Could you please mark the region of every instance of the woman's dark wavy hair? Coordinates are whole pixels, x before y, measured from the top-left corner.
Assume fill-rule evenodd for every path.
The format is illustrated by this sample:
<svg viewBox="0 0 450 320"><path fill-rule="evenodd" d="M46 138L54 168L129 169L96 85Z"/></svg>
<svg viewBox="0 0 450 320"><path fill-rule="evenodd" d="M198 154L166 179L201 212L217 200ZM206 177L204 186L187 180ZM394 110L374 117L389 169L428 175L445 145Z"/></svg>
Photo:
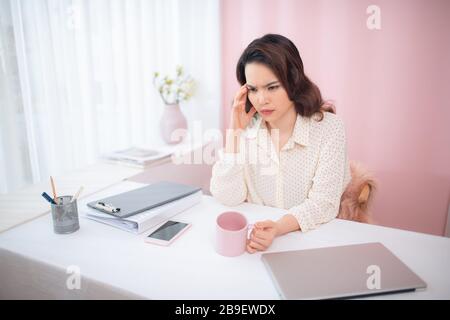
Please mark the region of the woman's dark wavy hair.
<svg viewBox="0 0 450 320"><path fill-rule="evenodd" d="M295 108L298 114L307 117L311 117L315 114L319 114L319 120L323 120L323 112L330 112L334 113L334 106L329 102L323 101L319 88L305 75L304 70L303 63L298 50L292 41L282 35L274 34L267 34L251 42L243 52L239 59L236 69L236 75L239 82L242 86L246 83L245 70L246 64L253 62L264 64L271 69L287 92L289 99L294 102Z"/></svg>

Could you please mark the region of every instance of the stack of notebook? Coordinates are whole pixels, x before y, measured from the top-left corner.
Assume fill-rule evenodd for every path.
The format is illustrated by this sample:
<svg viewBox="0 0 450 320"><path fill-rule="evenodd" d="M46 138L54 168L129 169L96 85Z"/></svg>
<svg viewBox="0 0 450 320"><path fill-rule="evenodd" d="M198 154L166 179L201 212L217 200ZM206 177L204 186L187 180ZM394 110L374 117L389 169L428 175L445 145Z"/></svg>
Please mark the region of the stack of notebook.
<svg viewBox="0 0 450 320"><path fill-rule="evenodd" d="M170 182L161 182L157 183L119 193L113 193L106 197L100 197L92 201L87 202L85 209L85 216L90 219L98 221L134 233L141 233L167 220L177 214L188 209L201 201L202 193L201 188Z"/></svg>
<svg viewBox="0 0 450 320"><path fill-rule="evenodd" d="M173 147L162 147L158 149L143 148L137 147L132 147L130 148L113 152L106 155L103 157L108 161L117 164L122 164L138 168L145 168L170 161L171 156L174 152Z"/></svg>

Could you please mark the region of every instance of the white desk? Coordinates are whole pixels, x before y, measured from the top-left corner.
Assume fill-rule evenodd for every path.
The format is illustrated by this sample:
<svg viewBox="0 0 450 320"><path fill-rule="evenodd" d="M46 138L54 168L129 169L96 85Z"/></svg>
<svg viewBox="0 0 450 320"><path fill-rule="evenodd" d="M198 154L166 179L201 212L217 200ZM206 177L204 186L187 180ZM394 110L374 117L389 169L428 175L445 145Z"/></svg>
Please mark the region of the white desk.
<svg viewBox="0 0 450 320"><path fill-rule="evenodd" d="M207 195L201 203L178 215L176 219L192 222L193 227L168 248L144 243L143 238L149 233L134 235L109 226L85 219L80 219L81 230L69 235L53 234L51 216L46 215L0 234L0 298L126 298L173 299L279 299L277 293L260 259L260 253L251 255L247 253L235 258L222 257L214 252L215 219L218 214L229 209ZM345 221L336 219L316 230L305 233L295 232L276 239L269 251L279 251L371 242L381 242L428 283L428 288L424 291L371 297L377 299L450 299L450 239L400 230ZM235 208L245 214L251 222L262 219L275 219L282 214L282 210L245 203ZM66 290L66 267L76 264L80 269L82 277L80 290Z"/></svg>
<svg viewBox="0 0 450 320"><path fill-rule="evenodd" d="M137 182L150 183L165 180L201 186L205 192L209 193L209 180L211 176L212 165L175 165L170 162L153 165L147 168L136 168L118 164L112 164L104 161L100 161L96 164L54 177L58 195L73 195L83 185L85 190L81 193L81 198L95 193L125 179L130 179ZM4 231L43 215L49 213L49 204L40 196L43 191L51 194L50 180L29 186L15 192L0 195L0 232ZM204 148L211 143L218 143L210 140L196 141L187 140L183 143L169 147L179 159L191 159L196 152L202 153Z"/></svg>
<svg viewBox="0 0 450 320"><path fill-rule="evenodd" d="M129 167L99 162L97 164L73 171L62 176L58 176L54 177L58 192L58 195L74 195L82 185L85 189L81 195L83 197L94 193L127 178L142 172L144 170ZM44 191L51 195L51 191L50 180L33 185L12 193L0 195L0 232L4 231L48 213L50 211L48 203L42 198L41 193Z"/></svg>

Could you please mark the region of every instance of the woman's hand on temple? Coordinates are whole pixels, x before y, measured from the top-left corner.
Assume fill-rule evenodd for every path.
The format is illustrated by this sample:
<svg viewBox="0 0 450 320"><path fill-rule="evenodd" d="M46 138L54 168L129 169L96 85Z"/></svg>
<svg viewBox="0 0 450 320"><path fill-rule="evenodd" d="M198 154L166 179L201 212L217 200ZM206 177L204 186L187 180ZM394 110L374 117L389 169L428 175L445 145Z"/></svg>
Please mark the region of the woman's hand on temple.
<svg viewBox="0 0 450 320"><path fill-rule="evenodd" d="M233 102L233 106L231 112L231 116L230 127L226 133L226 140L225 151L228 153L239 153L240 136L243 130L245 130L250 123L253 116L256 112L256 109L252 106L251 110L246 114L245 107L247 99L247 94L248 88L244 84L239 90L236 95Z"/></svg>
<svg viewBox="0 0 450 320"><path fill-rule="evenodd" d="M245 130L249 124L254 114L256 113L256 109L252 106L251 110L247 114L245 109L247 98L248 87L244 84L239 90L236 94L235 98L234 98L232 110L231 114L231 118L230 129L235 130L233 131Z"/></svg>
<svg viewBox="0 0 450 320"><path fill-rule="evenodd" d="M250 239L248 240L246 250L250 253L254 253L257 251L265 251L272 243L274 239L278 234L277 223L273 221L269 220L259 222L255 223L254 227L251 233Z"/></svg>

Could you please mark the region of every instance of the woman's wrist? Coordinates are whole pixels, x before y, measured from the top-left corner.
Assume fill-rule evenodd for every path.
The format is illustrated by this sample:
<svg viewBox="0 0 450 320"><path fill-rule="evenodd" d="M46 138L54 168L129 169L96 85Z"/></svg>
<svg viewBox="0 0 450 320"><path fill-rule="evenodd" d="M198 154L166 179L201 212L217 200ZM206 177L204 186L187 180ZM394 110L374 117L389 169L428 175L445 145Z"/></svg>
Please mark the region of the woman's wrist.
<svg viewBox="0 0 450 320"><path fill-rule="evenodd" d="M286 234L290 232L301 230L300 226L296 218L291 214L286 214L276 222L276 236L280 236Z"/></svg>

